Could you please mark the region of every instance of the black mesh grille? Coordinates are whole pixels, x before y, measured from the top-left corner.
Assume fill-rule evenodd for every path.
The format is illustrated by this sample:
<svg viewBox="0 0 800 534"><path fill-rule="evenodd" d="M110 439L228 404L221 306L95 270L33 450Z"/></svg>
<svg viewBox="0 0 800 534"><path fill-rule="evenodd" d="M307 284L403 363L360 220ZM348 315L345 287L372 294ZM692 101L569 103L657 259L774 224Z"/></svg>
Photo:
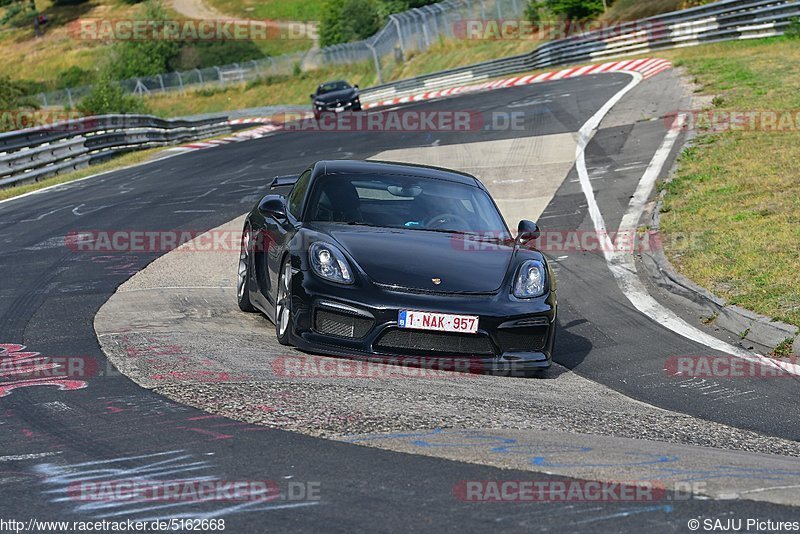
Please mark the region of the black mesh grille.
<svg viewBox="0 0 800 534"><path fill-rule="evenodd" d="M494 355L495 352L488 337L482 334L470 335L454 333L417 331L413 330L392 329L384 333L375 344L376 348L384 351L435 352L450 353L456 355Z"/></svg>
<svg viewBox="0 0 800 534"><path fill-rule="evenodd" d="M519 328L512 328L498 329L496 334L498 342L504 352L522 352L539 351L544 348L548 327Z"/></svg>
<svg viewBox="0 0 800 534"><path fill-rule="evenodd" d="M372 319L351 314L341 313L322 309L318 309L315 314L315 323L314 330L322 334L346 338L360 338L365 336L369 332L373 325Z"/></svg>

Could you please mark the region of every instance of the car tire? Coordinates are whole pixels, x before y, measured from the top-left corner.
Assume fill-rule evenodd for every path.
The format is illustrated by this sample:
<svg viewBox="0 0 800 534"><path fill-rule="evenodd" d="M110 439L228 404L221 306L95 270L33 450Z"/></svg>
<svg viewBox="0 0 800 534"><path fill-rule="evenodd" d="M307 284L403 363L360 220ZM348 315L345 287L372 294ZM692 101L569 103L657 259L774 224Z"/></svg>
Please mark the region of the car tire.
<svg viewBox="0 0 800 534"><path fill-rule="evenodd" d="M251 313L258 311L251 302L249 296L251 284L253 242L252 237L252 230L248 224L243 231L240 246L240 253L239 264L237 274L237 300L240 310Z"/></svg>
<svg viewBox="0 0 800 534"><path fill-rule="evenodd" d="M292 275L291 258L287 257L282 264L278 280L278 285L275 302L275 319L276 335L278 342L282 345L290 345L289 334L292 327L291 308L291 281Z"/></svg>

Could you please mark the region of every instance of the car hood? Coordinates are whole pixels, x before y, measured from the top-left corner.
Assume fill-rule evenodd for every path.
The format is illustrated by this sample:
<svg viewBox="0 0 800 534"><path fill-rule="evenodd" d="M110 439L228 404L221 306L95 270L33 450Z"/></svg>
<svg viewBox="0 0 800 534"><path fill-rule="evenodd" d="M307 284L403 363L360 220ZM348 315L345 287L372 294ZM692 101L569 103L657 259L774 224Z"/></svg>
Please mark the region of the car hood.
<svg viewBox="0 0 800 534"><path fill-rule="evenodd" d="M463 234L400 229L383 229L330 225L326 231L355 261L361 267L371 280L380 284L427 291L448 292L472 292L481 293L496 292L502 285L515 249L507 245L483 247L477 247ZM439 284L434 283L433 279L441 279Z"/></svg>
<svg viewBox="0 0 800 534"><path fill-rule="evenodd" d="M320 95L315 96L314 101L320 101L326 103L336 102L337 101L341 102L345 102L353 99L357 94L357 90L353 88L354 89L349 89L334 91Z"/></svg>

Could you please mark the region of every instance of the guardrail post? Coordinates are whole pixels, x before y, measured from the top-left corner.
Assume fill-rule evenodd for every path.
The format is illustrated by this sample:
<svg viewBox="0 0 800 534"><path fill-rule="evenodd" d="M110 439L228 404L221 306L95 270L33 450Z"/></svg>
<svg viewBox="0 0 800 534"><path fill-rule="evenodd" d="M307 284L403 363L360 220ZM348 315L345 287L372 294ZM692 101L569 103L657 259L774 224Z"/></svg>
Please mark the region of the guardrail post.
<svg viewBox="0 0 800 534"><path fill-rule="evenodd" d="M74 103L72 96L72 94L69 88L67 88L66 91L68 99L68 102L71 109L74 109L75 106Z"/></svg>
<svg viewBox="0 0 800 534"><path fill-rule="evenodd" d="M179 87L182 92L184 88L181 74L177 71L175 71L176 76L177 75L179 83Z"/></svg>
<svg viewBox="0 0 800 534"><path fill-rule="evenodd" d="M214 69L217 71L219 83L224 86L224 82L225 83L223 78L221 69L219 67L215 66L214 65Z"/></svg>
<svg viewBox="0 0 800 534"><path fill-rule="evenodd" d="M163 78L161 74L159 74L158 77L162 93L163 91L164 93L165 89Z"/></svg>
<svg viewBox="0 0 800 534"><path fill-rule="evenodd" d="M204 82L203 78L202 73L198 68L194 69L198 74L200 84L203 84Z"/></svg>

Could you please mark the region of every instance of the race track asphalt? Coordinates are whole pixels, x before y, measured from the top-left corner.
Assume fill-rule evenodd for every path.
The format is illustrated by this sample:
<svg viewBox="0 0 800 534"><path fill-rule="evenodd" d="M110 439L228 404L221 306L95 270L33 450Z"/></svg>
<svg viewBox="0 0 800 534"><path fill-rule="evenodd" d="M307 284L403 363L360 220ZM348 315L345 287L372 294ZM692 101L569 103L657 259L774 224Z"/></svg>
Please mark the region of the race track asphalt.
<svg viewBox="0 0 800 534"><path fill-rule="evenodd" d="M530 479L530 473L346 444L227 420L169 401L110 371L93 329L94 316L118 286L160 254L77 253L63 243L71 232L114 229L203 231L233 219L251 207L275 175L290 174L321 158L364 158L389 150L574 132L628 81L626 75L599 75L409 106L403 109L505 110L544 91L561 96L527 114L524 131L502 131L321 134L316 132L283 134L186 154L70 184L0 204L1 285L0 292L0 343L19 344L47 356L85 357L101 370L80 389L60 390L54 387L17 387L0 399L0 485L3 495L0 518L84 520L90 518L225 517L228 532L257 532L279 529L350 531L441 530L443 525L468 532L500 527L504 530L683 531L687 520L696 517L761 517L775 519L797 517L795 508L751 501L668 500L656 503L466 503L453 497L453 487L463 480ZM663 372L664 359L672 355L707 354L709 349L676 335L638 313L619 291L600 254L572 254L559 261L560 335L556 361L583 376L650 404L767 435L796 441L800 432L795 380L738 380L705 389L682 386ZM319 501L168 503L83 502L70 493L71 484L85 480L130 478L144 473L163 480L204 476L226 480L276 480L284 491L292 481L320 483ZM624 121L601 128L587 149L587 166L608 166L613 171L593 181L598 201L610 229L616 227L641 173L614 170L634 161L648 161L665 134L662 121ZM570 174L544 213L541 224L560 229L588 229L583 197Z"/></svg>

